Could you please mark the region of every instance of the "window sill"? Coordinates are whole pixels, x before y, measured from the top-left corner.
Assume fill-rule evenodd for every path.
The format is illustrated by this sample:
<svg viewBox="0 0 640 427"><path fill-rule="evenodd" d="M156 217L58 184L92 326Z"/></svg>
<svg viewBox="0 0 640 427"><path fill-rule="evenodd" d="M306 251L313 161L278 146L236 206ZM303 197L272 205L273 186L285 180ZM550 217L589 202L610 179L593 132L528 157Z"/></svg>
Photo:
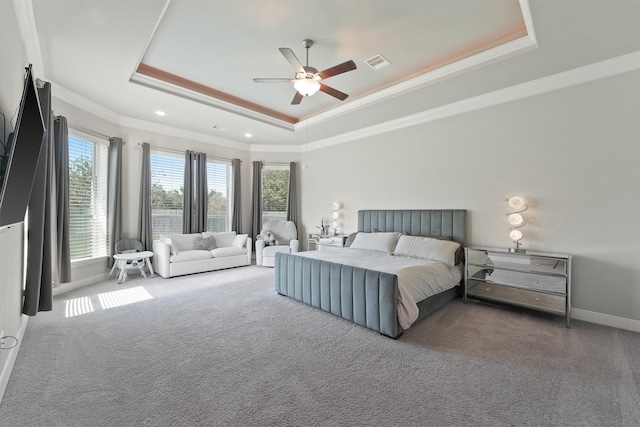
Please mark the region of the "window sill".
<svg viewBox="0 0 640 427"><path fill-rule="evenodd" d="M108 256L99 256L101 257L84 258L76 260L72 260L71 262L71 266L74 267L78 267L87 265L91 265L99 263L104 262L108 259Z"/></svg>

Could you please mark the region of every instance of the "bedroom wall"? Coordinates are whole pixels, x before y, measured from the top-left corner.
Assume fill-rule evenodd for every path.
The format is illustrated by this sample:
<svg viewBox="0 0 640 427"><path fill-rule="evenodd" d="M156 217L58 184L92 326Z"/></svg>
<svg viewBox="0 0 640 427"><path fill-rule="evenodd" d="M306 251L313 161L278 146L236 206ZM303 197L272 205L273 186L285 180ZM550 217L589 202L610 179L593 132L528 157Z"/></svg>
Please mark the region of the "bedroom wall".
<svg viewBox="0 0 640 427"><path fill-rule="evenodd" d="M327 204L335 200L343 201L345 232L356 230L358 209L438 208L463 208L469 210L467 245L511 246L506 219L506 197L520 194L530 201L522 244L530 250L573 253L573 296L574 316L596 320L612 316L630 320L627 324L640 331L640 203L638 187L640 174L640 72L629 72L624 74L352 142L308 152L308 169L302 171L302 192L305 196L301 215L305 226L312 229L327 212Z"/></svg>
<svg viewBox="0 0 640 427"><path fill-rule="evenodd" d="M18 108L22 93L24 74L24 69L28 64L16 19L12 0L0 0L0 111L4 116L5 129L0 128L0 135L4 144L15 123L14 116ZM0 331L4 331L4 335L19 336L19 331L22 326L22 318L21 312L22 304L23 266L21 262L17 264L9 263L3 263L0 284ZM15 252L15 248L22 248L22 225L4 228L0 231L0 253L5 254ZM0 400L4 392L13 363L12 352L18 352L14 350L3 350L0 359Z"/></svg>

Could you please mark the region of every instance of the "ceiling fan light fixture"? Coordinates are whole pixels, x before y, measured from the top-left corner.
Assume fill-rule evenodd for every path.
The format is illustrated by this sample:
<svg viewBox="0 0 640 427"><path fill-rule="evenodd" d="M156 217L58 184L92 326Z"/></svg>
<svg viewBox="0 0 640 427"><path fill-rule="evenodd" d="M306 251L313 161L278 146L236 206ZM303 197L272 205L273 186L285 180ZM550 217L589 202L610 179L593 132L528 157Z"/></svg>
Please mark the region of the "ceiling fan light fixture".
<svg viewBox="0 0 640 427"><path fill-rule="evenodd" d="M316 80L312 78L303 78L295 80L294 84L295 89L302 95L305 96L310 96L316 93L320 88L320 83Z"/></svg>

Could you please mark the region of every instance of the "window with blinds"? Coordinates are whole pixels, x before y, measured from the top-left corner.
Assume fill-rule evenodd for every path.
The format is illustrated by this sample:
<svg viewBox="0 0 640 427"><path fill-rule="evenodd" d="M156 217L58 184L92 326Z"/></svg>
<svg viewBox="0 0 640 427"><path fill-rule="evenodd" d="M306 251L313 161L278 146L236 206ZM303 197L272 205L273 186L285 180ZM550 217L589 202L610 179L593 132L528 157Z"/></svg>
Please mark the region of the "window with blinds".
<svg viewBox="0 0 640 427"><path fill-rule="evenodd" d="M154 239L159 238L160 234L182 233L184 192L184 155L164 153L150 153L151 186L151 200L152 230Z"/></svg>
<svg viewBox="0 0 640 427"><path fill-rule="evenodd" d="M93 141L70 135L68 139L69 157L69 234L70 256L71 260L108 256L107 203L108 147L107 142Z"/></svg>
<svg viewBox="0 0 640 427"><path fill-rule="evenodd" d="M231 217L233 200L232 181L232 168L231 163L213 162L207 161L207 183L208 199L207 222L207 231L218 232L231 231Z"/></svg>
<svg viewBox="0 0 640 427"><path fill-rule="evenodd" d="M273 220L286 220L289 184L289 166L263 166L262 173L262 223Z"/></svg>

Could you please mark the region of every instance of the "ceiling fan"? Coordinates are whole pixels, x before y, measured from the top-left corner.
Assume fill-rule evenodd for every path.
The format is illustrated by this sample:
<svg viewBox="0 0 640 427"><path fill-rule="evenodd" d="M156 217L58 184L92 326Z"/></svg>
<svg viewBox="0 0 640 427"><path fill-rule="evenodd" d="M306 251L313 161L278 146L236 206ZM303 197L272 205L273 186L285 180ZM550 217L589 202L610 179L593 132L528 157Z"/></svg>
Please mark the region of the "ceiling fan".
<svg viewBox="0 0 640 427"><path fill-rule="evenodd" d="M295 78L253 78L254 82L259 83L275 83L288 82L293 83L296 90L296 93L291 103L293 105L299 104L304 96L311 96L319 90L332 96L342 101L346 99L349 95L322 83L321 80L356 69L356 64L351 60L319 72L316 68L310 67L308 64L309 48L313 45L313 41L309 39L305 39L302 43L306 50L306 66L302 65L294 53L290 48L279 48L281 53L294 68L296 72Z"/></svg>

